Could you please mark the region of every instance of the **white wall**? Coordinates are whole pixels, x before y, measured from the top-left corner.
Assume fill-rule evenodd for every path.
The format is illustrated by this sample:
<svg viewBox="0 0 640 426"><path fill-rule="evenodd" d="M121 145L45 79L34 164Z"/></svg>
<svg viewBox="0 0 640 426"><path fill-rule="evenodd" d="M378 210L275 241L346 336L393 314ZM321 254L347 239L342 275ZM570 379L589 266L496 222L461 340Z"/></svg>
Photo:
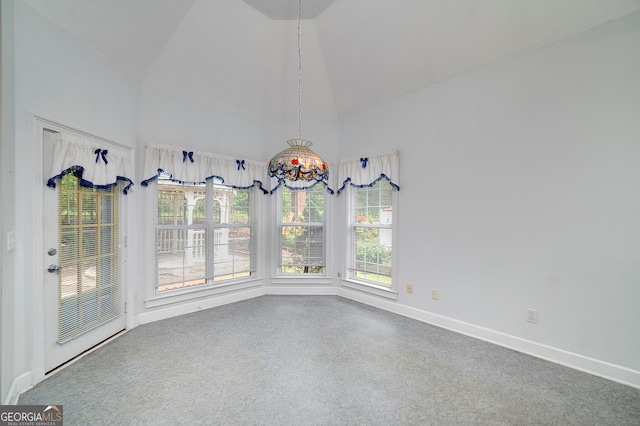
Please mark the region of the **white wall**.
<svg viewBox="0 0 640 426"><path fill-rule="evenodd" d="M297 137L297 121L271 120L230 110L221 106L188 98L144 83L141 88L141 115L140 132L141 146L148 142L189 147L227 155L237 155L268 162L273 155L288 147L285 141ZM314 141L314 149L329 160L339 155L338 128L336 120L313 120L303 118L303 138Z"/></svg>
<svg viewBox="0 0 640 426"><path fill-rule="evenodd" d="M401 293L399 303L477 327L512 336L563 351L631 369L636 386L640 386L640 325L637 316L640 293L640 185L640 14L636 13L557 43L381 104L341 120L340 135L347 156L353 157L394 147L400 150L401 164L398 223L397 269L401 287L413 282L414 294ZM539 324L525 322L526 308L538 309ZM440 301L431 300L431 289L439 289Z"/></svg>
<svg viewBox="0 0 640 426"><path fill-rule="evenodd" d="M9 372L8 380L24 379L32 369L34 321L33 303L35 286L42 281L42 271L33 269L33 259L42 258L44 253L36 252L37 243L42 236L33 234L33 223L41 223L42 211L33 208L44 189L44 182L36 179L41 165L34 161L41 147L35 146L28 114L34 114L131 147L135 147L139 122L139 84L104 58L87 48L22 2L11 2L15 7L13 18L7 17L15 27L14 33L3 27L3 36L15 37L15 62L14 66L15 78L15 107L11 112L15 114L15 139L2 141L11 145L6 149L15 151L14 163L15 183L4 197L14 197L14 212L4 208L6 217L15 215L16 249L11 267L15 272L15 279L3 282L3 293L11 298L2 302L15 308L7 313L3 308L3 324L12 324L12 333L4 336L3 348L11 348L11 353L3 355L3 398L12 397L4 387L5 371ZM3 12L13 9L3 3ZM136 244L134 237L129 247Z"/></svg>
<svg viewBox="0 0 640 426"><path fill-rule="evenodd" d="M0 170L1 174L0 183L0 206L10 206L15 204L13 153L14 149L13 139L14 125L13 111L14 99L14 79L15 73L12 65L14 61L13 34L13 2L0 2L0 12L2 32L1 47L1 111ZM13 287L3 283L13 283L15 274L14 261L15 251L5 253L6 241L6 232L15 229L15 215L13 210L6 211L3 207L0 219L1 244L0 267L0 328L0 364L2 368L0 375L0 402L4 401L9 392L13 379L13 363L10 344L13 340L14 333L12 324L8 321L13 315L12 295Z"/></svg>

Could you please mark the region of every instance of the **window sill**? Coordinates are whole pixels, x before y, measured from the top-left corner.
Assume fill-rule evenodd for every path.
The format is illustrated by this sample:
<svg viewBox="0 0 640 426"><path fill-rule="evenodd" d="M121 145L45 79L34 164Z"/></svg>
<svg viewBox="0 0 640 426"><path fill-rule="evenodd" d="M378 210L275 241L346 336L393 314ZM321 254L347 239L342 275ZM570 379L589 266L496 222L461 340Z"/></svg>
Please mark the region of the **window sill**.
<svg viewBox="0 0 640 426"><path fill-rule="evenodd" d="M225 283L218 283L210 285L204 285L188 289L172 291L149 298L145 300L145 308L152 308L169 304L182 302L239 290L262 286L265 281L261 278L250 278L250 279Z"/></svg>
<svg viewBox="0 0 640 426"><path fill-rule="evenodd" d="M333 285L334 283L332 279L325 276L278 276L270 278L270 284L273 285Z"/></svg>
<svg viewBox="0 0 640 426"><path fill-rule="evenodd" d="M356 290L374 295L393 300L397 300L398 293L390 288L376 285L359 281L342 279L341 282L341 286L355 290Z"/></svg>

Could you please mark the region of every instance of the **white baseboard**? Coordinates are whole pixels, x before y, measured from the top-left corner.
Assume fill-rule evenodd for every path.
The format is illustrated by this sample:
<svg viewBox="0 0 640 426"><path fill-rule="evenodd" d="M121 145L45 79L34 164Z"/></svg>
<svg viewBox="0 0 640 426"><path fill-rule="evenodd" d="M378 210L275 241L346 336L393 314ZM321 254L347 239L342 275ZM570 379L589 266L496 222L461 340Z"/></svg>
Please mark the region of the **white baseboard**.
<svg viewBox="0 0 640 426"><path fill-rule="evenodd" d="M285 285L278 286L266 286L256 287L244 290L227 293L199 299L185 303L178 303L170 305L138 314L135 318L135 326L140 325L195 312L236 302L266 295L337 295L337 288L333 286Z"/></svg>
<svg viewBox="0 0 640 426"><path fill-rule="evenodd" d="M640 372L624 367L524 339L468 323L400 304L394 301L373 296L346 288L340 287L337 295L413 319L485 341L542 359L636 388L640 388Z"/></svg>
<svg viewBox="0 0 640 426"><path fill-rule="evenodd" d="M246 290L238 291L201 299L186 303L173 305L169 305L165 307L145 312L137 315L137 323L143 324L191 313L211 308L241 301L265 295L266 293L265 288L261 286Z"/></svg>
<svg viewBox="0 0 640 426"><path fill-rule="evenodd" d="M302 285L298 286L292 285L270 285L265 288L267 295L310 295L333 296L338 295L338 289L334 286L308 286Z"/></svg>
<svg viewBox="0 0 640 426"><path fill-rule="evenodd" d="M18 402L19 396L33 386L33 375L31 371L24 373L15 378L11 384L3 405L16 405Z"/></svg>

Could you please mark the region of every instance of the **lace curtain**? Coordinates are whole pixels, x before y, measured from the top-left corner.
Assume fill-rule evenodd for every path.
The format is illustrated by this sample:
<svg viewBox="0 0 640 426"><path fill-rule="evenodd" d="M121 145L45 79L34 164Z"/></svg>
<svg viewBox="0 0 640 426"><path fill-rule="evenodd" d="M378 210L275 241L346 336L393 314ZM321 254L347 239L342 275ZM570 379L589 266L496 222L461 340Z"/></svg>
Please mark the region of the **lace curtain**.
<svg viewBox="0 0 640 426"><path fill-rule="evenodd" d="M84 187L106 189L116 186L119 180L123 182L123 191L126 195L133 184L130 168L130 157L128 151L116 149L113 145L102 144L98 141L90 141L66 134L58 133L53 136L53 156L50 177L47 182L47 186L55 188L57 180L70 173L76 173L80 179L80 185Z"/></svg>
<svg viewBox="0 0 640 426"><path fill-rule="evenodd" d="M203 183L210 178L218 178L226 185L236 188L249 188L256 185L265 193L269 192L263 186L263 182L268 182L267 163L243 158L235 158L201 151L189 150L184 148L154 144L147 144L145 154L144 170L142 186L146 186L162 173L169 174L174 181L185 183Z"/></svg>
<svg viewBox="0 0 640 426"><path fill-rule="evenodd" d="M369 157L361 157L357 159L344 160L339 163L337 173L337 193L339 194L346 188L347 184L357 187L371 186L381 179L386 179L395 189L399 190L399 156L397 151L390 151L376 154Z"/></svg>

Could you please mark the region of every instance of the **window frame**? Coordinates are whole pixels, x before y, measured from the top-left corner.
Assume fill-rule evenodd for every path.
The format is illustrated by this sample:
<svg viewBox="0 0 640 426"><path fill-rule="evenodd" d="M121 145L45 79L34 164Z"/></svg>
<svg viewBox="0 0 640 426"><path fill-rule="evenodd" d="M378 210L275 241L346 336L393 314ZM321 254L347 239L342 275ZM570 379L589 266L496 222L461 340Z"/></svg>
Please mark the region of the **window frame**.
<svg viewBox="0 0 640 426"><path fill-rule="evenodd" d="M163 291L158 291L158 274L156 236L158 228L158 180L165 180L159 178L148 184L147 198L148 214L152 214L153 220L148 220L149 225L145 227L148 231L146 242L154 249L148 254L153 257L147 264L147 276L151 278L147 280L145 306L149 308L177 302L190 300L194 298L223 293L232 290L240 290L259 286L263 283L258 273L258 251L259 244L258 219L260 198L256 187L241 189L228 187L232 190L245 190L250 192L249 211L250 216L248 224L213 224L213 203L214 185L225 185L215 179L208 179L205 183L206 193L205 224L177 225L186 228L206 228L207 235L206 240L205 283L196 285ZM250 274L246 276L221 280L215 280L214 273L215 264L213 259L214 229L222 227L239 227L250 227Z"/></svg>
<svg viewBox="0 0 640 426"><path fill-rule="evenodd" d="M390 226L382 224L360 224L356 222L357 196L358 190L370 188L350 185L346 188L346 195L344 203L345 221L344 225L345 235L345 255L341 282L342 286L362 291L386 298L397 299L398 291L398 281L397 276L398 264L397 235L398 191L385 179L380 179L372 185L390 185L391 191L391 211L392 218ZM355 276L356 251L355 228L384 229L391 230L391 284L387 285L374 281Z"/></svg>
<svg viewBox="0 0 640 426"><path fill-rule="evenodd" d="M207 212L211 212L211 220L208 220L211 231L209 235L207 243L211 248L207 253L207 262L211 261L211 276L207 278L212 280L212 284L244 280L254 278L257 271L256 265L257 231L256 233L257 223L256 218L258 214L256 206L258 196L257 189L254 187L244 189L231 187L213 179L207 180ZM250 252L249 267L249 275L217 280L215 256L215 229L228 229L241 228L249 228L249 234L250 238L249 247ZM215 190L216 185L222 187L226 190L233 191L235 197L237 191L247 191L249 196L249 203L248 207L249 221L245 223L234 223L233 221L223 222L221 216L219 224L216 221L214 215ZM233 275L243 273L248 271L235 272L234 269Z"/></svg>
<svg viewBox="0 0 640 426"><path fill-rule="evenodd" d="M209 186L208 182L203 185L197 184L187 184L176 182L166 178L158 178L156 182L155 193L155 205L154 248L155 266L154 281L155 295L168 294L172 292L179 292L191 288L195 288L207 285L209 280L210 272L209 251L211 233L209 220L207 214L209 210ZM159 280L159 253L158 232L162 230L171 231L184 232L203 230L205 233L204 276L197 279L205 281L198 284L184 286L186 280L183 278L182 282L183 286L173 289L159 290L160 285ZM174 185L180 185L183 189L187 187L203 188L205 193L205 212L204 223L201 222L189 224L185 223L179 224L158 224L158 197L160 189L160 183L165 181L169 184ZM164 284L164 286L178 285L177 282Z"/></svg>
<svg viewBox="0 0 640 426"><path fill-rule="evenodd" d="M302 279L307 281L322 280L327 278L327 212L328 200L326 187L321 182L306 188L290 188L283 185L277 192L275 211L275 216L277 225L275 231L277 235L274 239L274 248L276 253L274 266L276 278L293 279ZM322 234L323 238L322 247L322 273L305 272L301 273L283 272L283 263L282 252L283 246L282 229L287 226L290 227L300 226L305 227L322 227ZM299 191L306 191L320 187L323 197L323 207L322 222L283 222L283 211L282 207L284 190L288 190L292 192Z"/></svg>

